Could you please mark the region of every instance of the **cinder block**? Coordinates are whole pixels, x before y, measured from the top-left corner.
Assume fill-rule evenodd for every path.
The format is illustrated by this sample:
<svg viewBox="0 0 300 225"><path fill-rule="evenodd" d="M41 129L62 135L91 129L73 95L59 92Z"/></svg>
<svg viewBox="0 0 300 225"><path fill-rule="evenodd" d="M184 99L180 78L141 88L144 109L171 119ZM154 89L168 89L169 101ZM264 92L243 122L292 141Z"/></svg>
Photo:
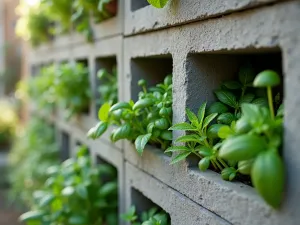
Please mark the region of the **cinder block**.
<svg viewBox="0 0 300 225"><path fill-rule="evenodd" d="M113 37L116 36L123 34L124 26L124 9L125 1L123 0L118 0L118 11L116 16L101 22L102 23L94 23L93 19L91 19L92 21L92 28L94 33L94 37L96 42L100 39Z"/></svg>
<svg viewBox="0 0 300 225"><path fill-rule="evenodd" d="M145 0L129 0L125 2L125 35L130 35L179 25L187 23L211 18L235 12L268 4L281 1L279 0L231 0L227 1L209 0L197 1L199 0L179 1L171 1L166 5L164 9L157 9L149 5L149 3Z"/></svg>
<svg viewBox="0 0 300 225"><path fill-rule="evenodd" d="M274 63L277 67L281 49L283 56L283 61L285 116L284 158L286 165L287 183L285 200L281 209L277 211L273 210L262 201L253 188L237 182L233 183L222 181L219 175L211 171L204 173L186 162L172 167L168 166L170 159L162 154L159 150L147 150L140 159L134 149L125 145L124 153L126 160L155 177L164 183L190 198L207 209L214 212L234 224L296 224L299 219L298 207L296 207L299 197L296 190L300 189L300 181L295 174L300 173L297 161L299 157L297 149L299 137L297 136L296 125L299 120L299 113L296 107L299 99L295 94L296 88L299 84L299 58L300 16L300 2L293 1L280 3L272 6L247 11L183 26L131 37L125 39L124 66L126 75L134 72L130 66L130 58L169 54L173 55L173 123L185 121L185 107L196 109L205 100L212 101L212 91L223 79L227 79L238 66L241 55L269 53L275 56ZM129 87L126 97L130 98L134 94ZM174 132L174 138L183 133ZM132 78L126 77L128 86Z"/></svg>
<svg viewBox="0 0 300 225"><path fill-rule="evenodd" d="M172 225L193 225L210 224L208 225L232 224L210 211L197 204L172 188L161 182L150 175L141 171L130 164L126 163L125 171L126 171L125 181L126 187L125 186L126 194L126 209L128 210L131 205L135 205L138 211L143 210L147 210L149 204L149 200L153 202L153 205L157 205L170 215Z"/></svg>

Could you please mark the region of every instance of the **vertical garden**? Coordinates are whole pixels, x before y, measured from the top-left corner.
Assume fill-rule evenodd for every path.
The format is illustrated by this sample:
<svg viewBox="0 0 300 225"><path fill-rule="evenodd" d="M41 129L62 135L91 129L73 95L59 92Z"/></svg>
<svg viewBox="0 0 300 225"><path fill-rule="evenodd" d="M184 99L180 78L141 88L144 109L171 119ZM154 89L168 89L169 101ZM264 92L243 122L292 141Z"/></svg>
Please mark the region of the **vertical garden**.
<svg viewBox="0 0 300 225"><path fill-rule="evenodd" d="M102 225L131 224L135 225L258 224L296 224L299 219L299 159L297 126L300 122L298 104L299 63L300 5L298 1L244 1L214 2L203 0L180 1L138 0L123 1L109 0L70 1L66 0L42 0L33 5L21 4L18 12L22 16L17 25L17 33L30 43L27 77L19 84L18 93L23 93L22 103L28 107L30 116L25 126L18 132L12 146L10 179L12 184L11 198L24 204L28 211L19 218L26 224Z"/></svg>

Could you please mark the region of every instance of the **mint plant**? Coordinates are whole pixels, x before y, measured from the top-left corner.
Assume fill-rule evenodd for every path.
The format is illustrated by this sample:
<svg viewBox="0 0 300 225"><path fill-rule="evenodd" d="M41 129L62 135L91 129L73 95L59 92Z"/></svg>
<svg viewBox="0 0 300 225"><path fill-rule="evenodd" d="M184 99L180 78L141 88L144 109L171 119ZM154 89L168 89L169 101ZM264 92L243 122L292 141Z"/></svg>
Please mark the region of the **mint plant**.
<svg viewBox="0 0 300 225"><path fill-rule="evenodd" d="M185 131L186 134L178 138L174 143L182 143L183 145L169 147L165 152L172 152L177 153L170 163L173 164L185 159L192 154L200 158L198 166L202 172L212 167L215 171L220 171L223 179L231 181L243 175L251 176L253 185L266 202L275 208L279 207L281 201L284 182L284 172L282 160L279 153L282 141L283 105L279 106L275 115L274 110L274 100L271 87L281 84L277 73L269 70L263 71L256 76L254 70L250 67L242 67L239 73L239 81L232 81L223 83L220 90L215 91L218 101L214 103L206 110L206 103L201 104L197 116L187 108L186 113L189 121L173 125L169 130L178 130ZM261 93L261 87L267 88L267 95ZM276 96L277 101L278 103L278 94ZM275 188L271 187L276 184Z"/></svg>
<svg viewBox="0 0 300 225"><path fill-rule="evenodd" d="M117 75L117 71L115 66L112 70L112 73L110 73L105 69L100 69L97 73L97 78L99 79L100 83L99 87L98 85L98 90L100 97L98 101L96 102L100 105L104 104L106 102L110 103L112 105L116 103L118 98L118 90Z"/></svg>
<svg viewBox="0 0 300 225"><path fill-rule="evenodd" d="M93 139L99 138L107 129L109 127L113 125L117 127L111 132L111 140L115 142L122 139L126 139L130 141L134 141L136 149L141 155L147 143L154 145L160 145L161 149L165 149L169 146L172 139L172 133L167 130L172 124L172 76L167 76L162 83L158 84L154 87L147 89L145 80L141 80L137 83L144 90L139 93L139 100L134 103L133 101L125 102L119 102L111 106L110 102L102 105L99 111L99 116L100 122L95 127L91 128L87 135Z"/></svg>
<svg viewBox="0 0 300 225"><path fill-rule="evenodd" d="M20 216L20 220L26 224L88 224L95 225L97 224L118 225L118 194L117 177L115 169L109 165L103 164L96 167L92 166L91 160L85 147L81 147L78 152L76 159L68 159L59 166L50 167L48 170L48 178L43 187L34 193L35 203L32 210Z"/></svg>
<svg viewBox="0 0 300 225"><path fill-rule="evenodd" d="M171 223L168 216L164 211L160 211L156 208L152 208L148 211L144 212L141 214L141 218L140 219L136 213L136 209L135 206L131 206L131 207L127 213L123 215L122 214L122 219L127 222L130 222L131 225L170 225Z"/></svg>

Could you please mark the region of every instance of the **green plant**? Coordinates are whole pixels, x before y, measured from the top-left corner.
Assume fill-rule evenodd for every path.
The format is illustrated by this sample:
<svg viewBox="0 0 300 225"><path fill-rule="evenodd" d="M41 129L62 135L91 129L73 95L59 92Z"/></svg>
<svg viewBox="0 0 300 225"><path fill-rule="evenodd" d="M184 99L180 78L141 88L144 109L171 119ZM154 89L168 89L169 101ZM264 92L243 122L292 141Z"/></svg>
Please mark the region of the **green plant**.
<svg viewBox="0 0 300 225"><path fill-rule="evenodd" d="M20 216L20 220L28 224L65 224L100 225L98 224L114 225L118 224L118 198L117 175L115 169L109 165L103 164L96 167L92 166L91 160L85 147L81 147L78 152L76 158L67 160L60 165L48 168L48 178L42 188L34 193L35 203L32 210Z"/></svg>
<svg viewBox="0 0 300 225"><path fill-rule="evenodd" d="M99 101L96 103L99 103L101 105L107 102L112 105L116 103L118 98L118 90L117 75L117 71L115 66L112 71L112 73L110 73L105 69L101 69L97 72L97 76L100 82L100 84L98 87L98 91L100 95Z"/></svg>
<svg viewBox="0 0 300 225"><path fill-rule="evenodd" d="M162 149L166 149L169 145L172 139L172 133L167 130L172 123L172 76L167 76L164 80L164 82L148 89L146 87L146 80L141 80L137 83L144 89L139 94L139 99L135 104L133 101L125 102L119 102L111 106L108 102L102 105L99 111L99 116L100 122L88 132L88 137L95 139L98 138L107 130L108 126L114 125L118 127L111 132L111 140L115 142L122 139L126 139L135 142L136 149L141 155L147 143L155 145L160 145Z"/></svg>
<svg viewBox="0 0 300 225"><path fill-rule="evenodd" d="M145 212L142 213L141 218L138 218L137 213L136 215L136 210L135 206L132 206L126 214L122 215L122 218L123 220L131 223L131 225L169 225L171 224L168 216L164 211L160 211L156 208L151 208L149 211Z"/></svg>
<svg viewBox="0 0 300 225"><path fill-rule="evenodd" d="M162 8L170 1L168 0L147 0L149 3L150 4L155 7L158 8Z"/></svg>
<svg viewBox="0 0 300 225"><path fill-rule="evenodd" d="M34 5L35 6L30 6L22 2L18 7L18 14L21 16L17 23L16 30L16 34L28 41L30 41L31 45L35 47L43 43L50 41L52 33L51 30L53 22L50 18L48 18L45 12L46 9L40 4Z"/></svg>
<svg viewBox="0 0 300 225"><path fill-rule="evenodd" d="M255 187L268 204L276 208L281 202L283 186L283 164L278 152L281 147L282 138L283 106L279 106L278 95L275 97L278 107L278 111L276 117L273 112L274 102L270 87L280 84L280 79L276 72L272 71L264 71L255 76L254 69L248 66L240 68L239 77L239 81L235 81L225 82L215 93L219 101L214 103L206 110L206 103L203 103L199 109L197 116L188 109L186 111L189 122L176 124L169 129L172 130L180 130L188 133L178 138L175 142L181 142L185 145L179 146L172 146L165 151L179 153L172 159L171 165L185 159L191 154L197 155L200 159L198 166L200 170L205 171L212 166L216 171L220 171L223 179L231 181L237 177L245 175L250 175ZM261 90L253 87L266 87L268 95L261 94ZM271 188L272 184L276 184L276 188Z"/></svg>
<svg viewBox="0 0 300 225"><path fill-rule="evenodd" d="M56 69L54 65L49 66L41 68L40 72L37 76L28 78L23 85L23 90L28 92L29 97L33 100L39 109L49 110L49 111L53 109L55 101L56 101L55 90L54 86L55 76Z"/></svg>
<svg viewBox="0 0 300 225"><path fill-rule="evenodd" d="M236 172L246 173L251 176L252 182L258 192L268 204L275 208L279 207L283 197L284 181L284 167L283 162L280 156L280 150L282 146L283 120L283 104L278 108L276 116L274 113L273 94L272 96L271 88L280 84L280 79L277 73L273 71L266 70L258 74L254 81L254 86L259 87L263 87L267 88L269 108L256 105L252 103L244 103L242 106L242 116L230 130L225 126L218 132L222 132L221 137L226 139L222 142L219 155L226 160L234 160L239 162Z"/></svg>
<svg viewBox="0 0 300 225"><path fill-rule="evenodd" d="M33 192L38 189L41 188L47 177L45 174L48 167L53 165L57 165L59 156L58 155L59 148L55 142L54 130L43 121L39 119L31 119L24 128L19 128L13 143L13 146L9 153L9 162L10 172L9 174L11 186L10 193L12 200L16 200L20 203L21 202L30 207L33 203Z"/></svg>
<svg viewBox="0 0 300 225"><path fill-rule="evenodd" d="M84 64L78 63L75 64L71 63L65 63L67 64L62 64L55 69L54 76L54 83L52 87L54 89L53 91L56 101L58 101L65 110L66 110L67 118L69 118L75 114L79 114L83 112L87 111L90 103L91 94L89 80L89 73L88 69Z"/></svg>
<svg viewBox="0 0 300 225"><path fill-rule="evenodd" d="M14 109L13 105L6 100L2 99L2 101L0 98L0 112L1 110L0 117L0 146L9 144L13 139L13 137L15 133L17 127L18 119Z"/></svg>

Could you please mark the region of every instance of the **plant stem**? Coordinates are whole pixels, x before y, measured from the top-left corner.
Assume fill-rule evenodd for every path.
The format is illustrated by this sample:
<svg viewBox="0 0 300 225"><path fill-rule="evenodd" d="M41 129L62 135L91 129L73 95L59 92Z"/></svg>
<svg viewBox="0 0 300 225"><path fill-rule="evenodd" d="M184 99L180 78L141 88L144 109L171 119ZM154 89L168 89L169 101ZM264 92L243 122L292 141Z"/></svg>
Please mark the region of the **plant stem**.
<svg viewBox="0 0 300 225"><path fill-rule="evenodd" d="M224 169L222 167L217 160L216 158L215 161L215 162L219 169L222 171Z"/></svg>
<svg viewBox="0 0 300 225"><path fill-rule="evenodd" d="M194 151L192 152L201 159L202 159L202 156L198 153Z"/></svg>
<svg viewBox="0 0 300 225"><path fill-rule="evenodd" d="M273 100L272 93L272 89L271 87L267 87L267 91L268 99L269 106L272 119L274 119L275 115L274 113Z"/></svg>
<svg viewBox="0 0 300 225"><path fill-rule="evenodd" d="M224 167L227 168L228 166L225 162L225 161L220 158L217 158Z"/></svg>
<svg viewBox="0 0 300 225"><path fill-rule="evenodd" d="M218 169L214 161L215 160L211 160L211 162L213 166L216 170Z"/></svg>

